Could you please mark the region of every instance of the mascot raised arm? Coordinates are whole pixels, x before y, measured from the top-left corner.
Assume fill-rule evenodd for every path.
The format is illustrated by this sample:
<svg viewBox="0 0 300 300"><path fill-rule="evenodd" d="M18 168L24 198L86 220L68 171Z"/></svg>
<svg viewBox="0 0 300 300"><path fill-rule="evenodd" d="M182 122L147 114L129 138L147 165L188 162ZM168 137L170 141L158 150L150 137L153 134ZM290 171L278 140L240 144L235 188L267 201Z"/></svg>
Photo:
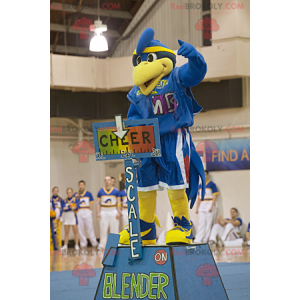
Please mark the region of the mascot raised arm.
<svg viewBox="0 0 300 300"><path fill-rule="evenodd" d="M188 62L180 67L176 67L176 54L170 49L159 41L154 39L154 32L153 28L147 28L140 37L132 57L134 86L130 91L127 96L131 103L127 116L128 120L158 118L161 146L161 157L141 159L141 167L137 168L138 182L138 193L140 213L140 224L142 241L144 245L156 243L156 228L155 223L160 224L155 213L157 192L166 188L173 213L174 227L166 233L165 240L166 244L192 244L192 226L189 216L189 200L191 201L190 206L192 208L196 199L200 175L202 182L202 186L205 187L205 180L204 169L200 158L196 151L188 128L193 125L193 117L203 109L195 100L190 88L200 83L203 79L207 71L206 63L202 55L191 44L178 40L180 47L177 54L188 58ZM127 228L120 233L120 244L129 244L129 232ZM202 198L204 198L205 188L202 188Z"/></svg>

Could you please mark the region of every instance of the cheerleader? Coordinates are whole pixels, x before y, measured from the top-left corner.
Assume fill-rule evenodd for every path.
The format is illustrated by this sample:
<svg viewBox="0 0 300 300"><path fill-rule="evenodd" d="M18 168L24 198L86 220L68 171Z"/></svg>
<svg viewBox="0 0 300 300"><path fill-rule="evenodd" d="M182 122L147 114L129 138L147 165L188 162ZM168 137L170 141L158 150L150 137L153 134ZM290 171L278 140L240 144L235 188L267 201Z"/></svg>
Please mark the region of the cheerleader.
<svg viewBox="0 0 300 300"><path fill-rule="evenodd" d="M76 213L79 207L79 203L77 199L74 196L74 192L72 188L68 188L66 192L67 192L67 197L66 199L61 201L62 209L61 214L63 214L63 217L62 217L64 225L65 235L64 242L64 246L60 249L62 250L66 250L68 249L68 245L70 226L71 224L74 233L75 245L75 250L79 250L78 241L78 222L77 215Z"/></svg>

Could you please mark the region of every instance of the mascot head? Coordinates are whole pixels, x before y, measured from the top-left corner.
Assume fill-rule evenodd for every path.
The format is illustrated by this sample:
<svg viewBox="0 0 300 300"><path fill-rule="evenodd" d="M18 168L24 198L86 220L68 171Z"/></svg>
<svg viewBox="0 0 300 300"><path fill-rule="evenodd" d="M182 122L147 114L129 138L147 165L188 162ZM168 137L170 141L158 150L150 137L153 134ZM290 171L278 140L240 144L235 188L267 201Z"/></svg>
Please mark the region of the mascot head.
<svg viewBox="0 0 300 300"><path fill-rule="evenodd" d="M151 28L147 28L141 35L137 45L136 49L133 54L132 60L134 68L133 69L133 80L135 85L138 86L144 95L149 95L163 77L167 75L172 71L175 66L176 60L176 56L174 52L170 49L161 43L157 40L154 40L154 30Z"/></svg>

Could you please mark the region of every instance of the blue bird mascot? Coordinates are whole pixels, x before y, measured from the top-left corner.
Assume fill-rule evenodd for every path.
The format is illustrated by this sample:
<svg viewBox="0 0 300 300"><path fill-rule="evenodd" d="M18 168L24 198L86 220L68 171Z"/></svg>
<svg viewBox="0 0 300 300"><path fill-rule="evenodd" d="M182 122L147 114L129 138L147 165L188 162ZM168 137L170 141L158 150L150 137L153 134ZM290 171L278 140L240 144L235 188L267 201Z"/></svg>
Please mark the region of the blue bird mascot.
<svg viewBox="0 0 300 300"><path fill-rule="evenodd" d="M188 58L188 62L180 67L175 67L176 61L176 54L170 49L159 41L154 39L154 32L153 28L147 28L141 35L132 57L134 86L130 91L127 96L131 103L127 116L128 120L158 118L161 144L161 157L141 159L141 167L137 169L138 181L138 193L139 201L141 234L143 245L156 244L156 228L155 223L160 226L155 212L157 191L167 188L169 198L173 213L174 227L166 233L165 240L167 244L192 244L191 222L189 218L189 200L191 201L190 206L192 208L196 199L200 175L202 182L202 186L205 187L205 178L203 165L199 156L196 151L188 128L194 124L193 117L203 109L195 100L190 88L199 84L203 79L207 71L207 65L202 55L191 44L178 40L180 47L177 54ZM129 232L127 228L120 233L120 244L129 244ZM205 188L202 188L202 198L204 198Z"/></svg>

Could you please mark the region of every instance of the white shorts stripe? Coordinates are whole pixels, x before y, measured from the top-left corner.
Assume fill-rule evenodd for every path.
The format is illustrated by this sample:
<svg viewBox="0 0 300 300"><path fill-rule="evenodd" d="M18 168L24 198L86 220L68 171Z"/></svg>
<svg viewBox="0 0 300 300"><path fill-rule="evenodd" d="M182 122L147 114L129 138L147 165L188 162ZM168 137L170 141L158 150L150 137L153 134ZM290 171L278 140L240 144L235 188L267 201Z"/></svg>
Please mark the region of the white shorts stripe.
<svg viewBox="0 0 300 300"><path fill-rule="evenodd" d="M159 183L160 187L164 188L164 187L171 190L184 189L188 188L189 186L189 184L187 183L180 185L175 185L169 186L169 185L165 183L160 181Z"/></svg>
<svg viewBox="0 0 300 300"><path fill-rule="evenodd" d="M176 157L178 161L181 170L181 174L183 179L184 184L187 184L187 180L186 176L184 160L183 153L182 147L183 149L182 137L182 133L181 129L178 129L177 132L177 138L176 153Z"/></svg>
<svg viewBox="0 0 300 300"><path fill-rule="evenodd" d="M190 162L191 155L191 151L190 148L191 150L190 143L190 134L186 129L186 139L188 144L189 150L189 164Z"/></svg>
<svg viewBox="0 0 300 300"><path fill-rule="evenodd" d="M156 190L160 190L160 188L158 184L156 185L145 187L137 187L137 190L143 192L151 191Z"/></svg>

